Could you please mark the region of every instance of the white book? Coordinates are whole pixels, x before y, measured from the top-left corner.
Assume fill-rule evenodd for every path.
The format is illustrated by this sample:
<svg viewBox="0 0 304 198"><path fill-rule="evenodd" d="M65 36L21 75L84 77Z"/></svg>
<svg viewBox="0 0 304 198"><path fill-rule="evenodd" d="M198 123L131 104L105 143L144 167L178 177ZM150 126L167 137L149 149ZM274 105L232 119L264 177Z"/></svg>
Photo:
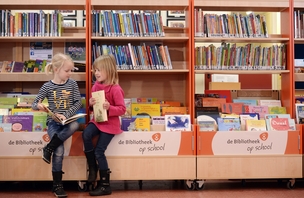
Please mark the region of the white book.
<svg viewBox="0 0 304 198"><path fill-rule="evenodd" d="M191 124L190 115L165 115L165 130L168 131L191 131Z"/></svg>
<svg viewBox="0 0 304 198"><path fill-rule="evenodd" d="M103 122L108 120L107 114L107 110L103 108L103 104L104 104L106 100L105 99L105 95L104 90L99 91L93 92L92 93L92 97L96 99L96 103L97 104L93 105L94 118L96 122Z"/></svg>

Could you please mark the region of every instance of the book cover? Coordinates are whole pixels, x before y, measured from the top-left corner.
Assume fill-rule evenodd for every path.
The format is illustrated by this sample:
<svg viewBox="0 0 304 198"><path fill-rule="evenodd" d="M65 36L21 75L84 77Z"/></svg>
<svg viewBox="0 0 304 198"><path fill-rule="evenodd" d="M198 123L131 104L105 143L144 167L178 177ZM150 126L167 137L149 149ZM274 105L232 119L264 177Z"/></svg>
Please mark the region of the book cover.
<svg viewBox="0 0 304 198"><path fill-rule="evenodd" d="M270 130L279 131L288 131L289 129L289 119L287 118L270 118Z"/></svg>
<svg viewBox="0 0 304 198"><path fill-rule="evenodd" d="M264 118L266 113L267 115L269 112L268 106L257 106L249 105L248 108L248 113L258 113L260 118Z"/></svg>
<svg viewBox="0 0 304 198"><path fill-rule="evenodd" d="M124 115L121 117L131 117L131 105L132 103L131 98L124 98L125 108L126 106L126 111Z"/></svg>
<svg viewBox="0 0 304 198"><path fill-rule="evenodd" d="M15 97L0 97L0 105L16 105L17 103L17 98Z"/></svg>
<svg viewBox="0 0 304 198"><path fill-rule="evenodd" d="M246 130L246 120L252 119L257 120L259 120L259 114L257 113L243 113L239 115L240 117L241 126L241 130Z"/></svg>
<svg viewBox="0 0 304 198"><path fill-rule="evenodd" d="M19 112L30 112L33 110L30 108L12 108L11 110L11 114L14 115L18 115Z"/></svg>
<svg viewBox="0 0 304 198"><path fill-rule="evenodd" d="M3 61L3 64L1 73L8 73L12 72L14 63L14 61Z"/></svg>
<svg viewBox="0 0 304 198"><path fill-rule="evenodd" d="M104 90L99 91L93 92L92 93L92 97L96 99L96 103L97 104L93 105L94 118L96 122L104 122L108 120L107 114L107 110L103 108L103 104L105 103L105 95Z"/></svg>
<svg viewBox="0 0 304 198"><path fill-rule="evenodd" d="M163 116L166 115L182 115L187 114L188 110L187 112L187 107L162 107L161 115Z"/></svg>
<svg viewBox="0 0 304 198"><path fill-rule="evenodd" d="M0 123L0 132L12 132L12 123Z"/></svg>
<svg viewBox="0 0 304 198"><path fill-rule="evenodd" d="M244 105L243 103L224 103L223 105L222 103L221 110L224 113L232 114L230 113L238 114L243 113L245 112Z"/></svg>
<svg viewBox="0 0 304 198"><path fill-rule="evenodd" d="M216 114L219 115L219 111L218 107L195 107L195 117L199 116L200 115L208 115L214 113L212 114Z"/></svg>
<svg viewBox="0 0 304 198"><path fill-rule="evenodd" d="M151 117L152 116L159 116L161 115L160 110L160 104L138 104L132 103L131 107L132 109L131 113L132 117L135 116L142 115L146 115Z"/></svg>
<svg viewBox="0 0 304 198"><path fill-rule="evenodd" d="M62 120L55 114L46 106L44 104L44 108L47 113L51 118L52 116L52 119L59 123L63 125L70 123L79 119L80 118L84 117L88 114L80 113L79 113L67 119L63 120Z"/></svg>
<svg viewBox="0 0 304 198"><path fill-rule="evenodd" d="M148 117L143 116L140 116L136 117L126 118L121 118L121 123L122 121L121 128L124 131L150 131L150 118Z"/></svg>
<svg viewBox="0 0 304 198"><path fill-rule="evenodd" d="M281 107L282 105L281 106L281 101L279 100L258 100L258 106L269 106L267 107L277 106Z"/></svg>
<svg viewBox="0 0 304 198"><path fill-rule="evenodd" d="M23 72L24 66L24 62L20 62L16 61L15 60L12 72Z"/></svg>
<svg viewBox="0 0 304 198"><path fill-rule="evenodd" d="M153 116L152 115L151 120L152 125L165 125L165 116Z"/></svg>
<svg viewBox="0 0 304 198"><path fill-rule="evenodd" d="M35 132L42 132L47 131L46 121L47 119L47 114L48 113L39 111L37 112L32 112L33 114L33 124L32 131Z"/></svg>
<svg viewBox="0 0 304 198"><path fill-rule="evenodd" d="M286 107L273 106L269 106L271 107L268 107L268 110L269 114L286 114L286 112L287 114Z"/></svg>
<svg viewBox="0 0 304 198"><path fill-rule="evenodd" d="M296 112L296 123L298 124L302 124L302 122L304 119L304 104L298 103L294 105L296 105L296 110L295 108Z"/></svg>
<svg viewBox="0 0 304 198"><path fill-rule="evenodd" d="M32 94L34 95L27 94L29 95L19 95L17 99L17 106L27 107L31 107L32 103L33 103L37 96L37 95Z"/></svg>
<svg viewBox="0 0 304 198"><path fill-rule="evenodd" d="M257 100L249 99L233 99L233 103L243 103L245 105L251 105L256 106L257 104Z"/></svg>
<svg viewBox="0 0 304 198"><path fill-rule="evenodd" d="M202 106L205 107L218 107L219 109L220 112L221 110L222 104L226 103L226 98L202 98Z"/></svg>
<svg viewBox="0 0 304 198"><path fill-rule="evenodd" d="M249 131L264 131L268 130L266 128L266 124L265 120L258 120L248 119L250 120L246 120L246 130Z"/></svg>
<svg viewBox="0 0 304 198"><path fill-rule="evenodd" d="M131 98L132 104L134 103L139 104L143 103L146 104L156 104L157 102L157 98Z"/></svg>
<svg viewBox="0 0 304 198"><path fill-rule="evenodd" d="M239 131L241 130L241 126L239 118L218 118L218 131Z"/></svg>
<svg viewBox="0 0 304 198"><path fill-rule="evenodd" d="M199 126L199 130L202 131L216 131L217 126L216 125L214 121L198 121L197 123Z"/></svg>
<svg viewBox="0 0 304 198"><path fill-rule="evenodd" d="M168 131L191 131L191 124L190 115L165 115L165 130Z"/></svg>
<svg viewBox="0 0 304 198"><path fill-rule="evenodd" d="M205 90L205 92L204 90L205 94L217 94L219 98L225 98L226 100L226 102L231 103L232 101L231 91L229 90Z"/></svg>
<svg viewBox="0 0 304 198"><path fill-rule="evenodd" d="M0 115L9 115L9 111L10 112L8 108L0 108Z"/></svg>
<svg viewBox="0 0 304 198"><path fill-rule="evenodd" d="M4 123L11 123L12 125L12 132L30 132L32 131L33 121L33 115L6 115L8 116L3 116L2 121Z"/></svg>

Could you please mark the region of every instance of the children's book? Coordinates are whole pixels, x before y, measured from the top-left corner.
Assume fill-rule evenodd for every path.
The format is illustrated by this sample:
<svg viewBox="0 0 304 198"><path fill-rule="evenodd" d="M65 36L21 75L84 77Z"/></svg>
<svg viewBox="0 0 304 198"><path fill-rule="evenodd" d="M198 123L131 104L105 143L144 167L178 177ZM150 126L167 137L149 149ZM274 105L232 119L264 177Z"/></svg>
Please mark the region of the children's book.
<svg viewBox="0 0 304 198"><path fill-rule="evenodd" d="M231 90L205 90L205 92L204 90L205 94L217 94L219 98L225 98L226 100L226 102L231 103L232 101Z"/></svg>
<svg viewBox="0 0 304 198"><path fill-rule="evenodd" d="M161 115L160 110L160 104L138 104L132 103L131 107L132 109L131 113L132 117L135 116L142 115L146 115L151 117L152 116L159 116Z"/></svg>
<svg viewBox="0 0 304 198"><path fill-rule="evenodd" d="M246 120L246 130L249 131L264 131L268 130L266 128L266 124L265 120L258 120L248 119L250 120Z"/></svg>
<svg viewBox="0 0 304 198"><path fill-rule="evenodd" d="M291 119L290 114L265 114L265 120L266 122L267 130L271 130L270 127L270 119L273 118L288 118L289 126L289 130L296 130L295 121L294 119Z"/></svg>
<svg viewBox="0 0 304 198"><path fill-rule="evenodd" d="M14 63L14 61L3 61L3 64L2 71L0 72L4 73L8 73L12 72Z"/></svg>
<svg viewBox="0 0 304 198"><path fill-rule="evenodd" d="M241 130L241 126L239 118L218 118L218 131L239 131Z"/></svg>
<svg viewBox="0 0 304 198"><path fill-rule="evenodd" d="M162 116L167 115L183 115L187 114L187 107L162 107L162 111L161 114Z"/></svg>
<svg viewBox="0 0 304 198"><path fill-rule="evenodd" d="M190 115L165 115L165 130L168 131L191 131L191 124Z"/></svg>
<svg viewBox="0 0 304 198"><path fill-rule="evenodd" d="M202 98L202 106L205 107L218 107L219 109L220 112L221 110L222 104L226 103L226 98Z"/></svg>
<svg viewBox="0 0 304 198"><path fill-rule="evenodd" d="M213 121L197 121L197 123L199 126L199 130L202 131L216 131L217 127L215 122Z"/></svg>
<svg viewBox="0 0 304 198"><path fill-rule="evenodd" d="M218 127L217 122L217 118L220 118L218 117L214 118L210 116L206 115L199 115L196 119L196 123L199 124L201 122L208 122L210 121L214 123L215 130L217 130Z"/></svg>
<svg viewBox="0 0 304 198"><path fill-rule="evenodd" d="M9 115L9 109L7 108L0 108L0 115Z"/></svg>
<svg viewBox="0 0 304 198"><path fill-rule="evenodd" d="M132 104L134 103L139 104L143 104L141 103L146 104L156 104L157 102L157 98L131 98Z"/></svg>
<svg viewBox="0 0 304 198"><path fill-rule="evenodd" d="M259 114L257 113L243 113L239 115L240 117L241 126L241 130L244 130L242 131L246 130L246 120L250 120L251 119L255 120L259 120Z"/></svg>
<svg viewBox="0 0 304 198"><path fill-rule="evenodd" d="M270 130L273 131L288 131L289 129L289 119L287 118L270 118Z"/></svg>
<svg viewBox="0 0 304 198"><path fill-rule="evenodd" d="M220 107L222 107L221 111L224 113L225 113L232 114L230 113L238 114L243 113L245 112L244 108L244 104L242 103L225 103Z"/></svg>
<svg viewBox="0 0 304 198"><path fill-rule="evenodd" d="M12 132L12 123L0 123L0 132Z"/></svg>
<svg viewBox="0 0 304 198"><path fill-rule="evenodd" d="M95 105L93 105L94 118L96 122L104 122L108 120L107 114L107 110L103 108L103 104L105 103L105 95L104 90L99 90L101 91L92 92L92 97L96 99L96 101Z"/></svg>
<svg viewBox="0 0 304 198"><path fill-rule="evenodd" d="M47 107L44 105L45 110L48 114L50 116L57 122L62 124L63 125L70 123L77 120L82 117L84 117L88 114L83 113L79 113L67 119L63 120L62 120L54 113Z"/></svg>
<svg viewBox="0 0 304 198"><path fill-rule="evenodd" d="M150 131L150 118L147 116L137 116L139 117L125 118L121 118L122 123L121 125L121 129L124 131Z"/></svg>
<svg viewBox="0 0 304 198"><path fill-rule="evenodd" d="M296 123L298 124L302 124L302 123L304 119L304 104L298 103L296 105Z"/></svg>
<svg viewBox="0 0 304 198"><path fill-rule="evenodd" d="M33 119L33 115L9 115L7 116L3 116L2 121L4 123L11 123L12 125L12 132L30 132L32 131Z"/></svg>
<svg viewBox="0 0 304 198"><path fill-rule="evenodd" d="M257 104L257 100L249 99L233 99L233 103L243 103L245 105L252 105L256 106Z"/></svg>
<svg viewBox="0 0 304 198"><path fill-rule="evenodd" d="M286 107L272 106L267 108L269 109L268 110L269 114L286 114L287 110L286 112Z"/></svg>
<svg viewBox="0 0 304 198"><path fill-rule="evenodd" d="M267 107L277 106L281 107L282 105L281 106L281 101L279 100L258 100L258 105L261 106L269 106Z"/></svg>
<svg viewBox="0 0 304 198"><path fill-rule="evenodd" d="M24 62L20 62L16 61L15 60L12 72L23 72L24 66Z"/></svg>
<svg viewBox="0 0 304 198"><path fill-rule="evenodd" d="M260 118L264 118L266 113L267 115L269 111L269 110L267 106L255 106L249 105L248 108L249 112L248 110L248 113L258 113Z"/></svg>
<svg viewBox="0 0 304 198"><path fill-rule="evenodd" d="M152 115L151 120L152 125L165 125L165 116L153 116Z"/></svg>
<svg viewBox="0 0 304 198"><path fill-rule="evenodd" d="M121 117L131 117L131 107L132 101L131 103L131 98L124 98L125 108L126 106L126 111L124 115Z"/></svg>

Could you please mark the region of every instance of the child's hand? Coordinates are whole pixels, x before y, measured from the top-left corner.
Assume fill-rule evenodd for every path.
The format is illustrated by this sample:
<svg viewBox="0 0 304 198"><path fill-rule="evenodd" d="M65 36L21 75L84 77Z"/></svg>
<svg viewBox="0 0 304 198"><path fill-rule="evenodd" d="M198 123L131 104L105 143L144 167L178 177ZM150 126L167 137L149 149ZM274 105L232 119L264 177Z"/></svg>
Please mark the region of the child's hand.
<svg viewBox="0 0 304 198"><path fill-rule="evenodd" d="M41 103L41 101L40 99L37 105L37 108L42 111L47 112L48 112L48 111L45 106Z"/></svg>
<svg viewBox="0 0 304 198"><path fill-rule="evenodd" d="M106 100L104 104L103 103L103 108L107 110L110 108L110 103Z"/></svg>
<svg viewBox="0 0 304 198"><path fill-rule="evenodd" d="M66 117L64 115L56 113L55 115L61 120L66 120ZM54 120L55 120L55 119L54 118Z"/></svg>
<svg viewBox="0 0 304 198"><path fill-rule="evenodd" d="M96 99L94 98L90 98L89 101L89 105L92 106L96 104Z"/></svg>

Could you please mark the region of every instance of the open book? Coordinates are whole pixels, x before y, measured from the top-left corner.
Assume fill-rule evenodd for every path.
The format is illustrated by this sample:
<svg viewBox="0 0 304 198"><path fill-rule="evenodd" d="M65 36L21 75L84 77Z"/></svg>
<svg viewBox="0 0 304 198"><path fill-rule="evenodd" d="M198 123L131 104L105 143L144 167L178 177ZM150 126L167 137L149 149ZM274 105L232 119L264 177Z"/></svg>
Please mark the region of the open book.
<svg viewBox="0 0 304 198"><path fill-rule="evenodd" d="M92 93L92 97L96 99L96 103L97 104L93 105L94 118L96 122L103 122L108 120L107 114L107 110L103 108L103 104L105 103L105 95L104 90L99 91L93 92Z"/></svg>
<svg viewBox="0 0 304 198"><path fill-rule="evenodd" d="M82 113L77 114L67 119L63 120L62 120L54 113L50 110L47 106L43 105L49 116L50 116L57 122L62 124L63 125L70 123L77 120L78 119L82 117L86 116L86 114Z"/></svg>

